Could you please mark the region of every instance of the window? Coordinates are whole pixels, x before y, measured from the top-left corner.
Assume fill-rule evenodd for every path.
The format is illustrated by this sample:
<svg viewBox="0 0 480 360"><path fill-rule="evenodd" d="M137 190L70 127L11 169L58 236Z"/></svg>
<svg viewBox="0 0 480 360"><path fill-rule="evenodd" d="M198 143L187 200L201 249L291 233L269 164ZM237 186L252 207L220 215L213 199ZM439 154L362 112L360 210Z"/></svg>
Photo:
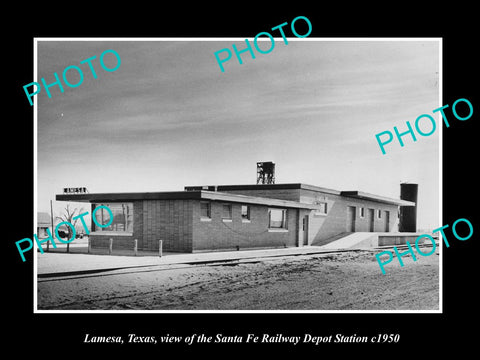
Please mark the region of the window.
<svg viewBox="0 0 480 360"><path fill-rule="evenodd" d="M242 221L249 221L250 219L250 206L244 205L242 205L241 208L241 215Z"/></svg>
<svg viewBox="0 0 480 360"><path fill-rule="evenodd" d="M269 218L269 228L272 229L287 229L287 210L285 209L270 209L268 210Z"/></svg>
<svg viewBox="0 0 480 360"><path fill-rule="evenodd" d="M320 205L321 208L314 211L314 215L326 215L327 213L327 203L325 202L316 201L315 203L316 205Z"/></svg>
<svg viewBox="0 0 480 360"><path fill-rule="evenodd" d="M108 207L111 211L113 215L113 219L112 221L111 216L107 209L103 208L98 209L95 213L95 217L97 222L102 225L110 223L109 227L102 227L95 225L95 232L108 232L129 233L133 233L133 203L103 203L101 204L96 204L96 208L101 205Z"/></svg>
<svg viewBox="0 0 480 360"><path fill-rule="evenodd" d="M200 214L201 218L210 219L211 217L211 204L208 202L200 202Z"/></svg>
<svg viewBox="0 0 480 360"><path fill-rule="evenodd" d="M222 207L222 219L225 220L231 220L232 218L232 205L230 204L223 204Z"/></svg>
<svg viewBox="0 0 480 360"><path fill-rule="evenodd" d="M378 209L377 212L377 218L380 219L381 219L381 209Z"/></svg>
<svg viewBox="0 0 480 360"><path fill-rule="evenodd" d="M360 218L364 218L365 216L365 209L366 208L362 207L360 209L359 216L360 214Z"/></svg>

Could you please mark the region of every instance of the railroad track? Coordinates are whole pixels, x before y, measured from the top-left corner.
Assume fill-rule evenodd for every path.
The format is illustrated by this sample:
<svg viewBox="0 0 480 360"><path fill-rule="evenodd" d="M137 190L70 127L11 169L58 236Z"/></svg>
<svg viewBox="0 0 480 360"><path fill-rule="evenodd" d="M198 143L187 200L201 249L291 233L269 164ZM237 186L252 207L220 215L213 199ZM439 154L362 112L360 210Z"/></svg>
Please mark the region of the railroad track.
<svg viewBox="0 0 480 360"><path fill-rule="evenodd" d="M37 274L37 282L64 281L74 279L97 277L112 276L135 273L161 271L168 271L182 269L192 269L192 267L221 266L235 266L241 264L248 264L262 262L276 258L298 256L316 256L329 255L350 252L358 252L371 253L374 255L383 250L393 249L393 247L400 249L408 248L407 245L393 245L389 246L384 246L371 249L345 249L333 250L305 253L283 254L278 254L267 256L243 258L239 259L207 260L200 260L186 261L181 263L173 264L144 265L98 269L81 270L75 271ZM434 245L430 244L419 245L420 248L430 248Z"/></svg>

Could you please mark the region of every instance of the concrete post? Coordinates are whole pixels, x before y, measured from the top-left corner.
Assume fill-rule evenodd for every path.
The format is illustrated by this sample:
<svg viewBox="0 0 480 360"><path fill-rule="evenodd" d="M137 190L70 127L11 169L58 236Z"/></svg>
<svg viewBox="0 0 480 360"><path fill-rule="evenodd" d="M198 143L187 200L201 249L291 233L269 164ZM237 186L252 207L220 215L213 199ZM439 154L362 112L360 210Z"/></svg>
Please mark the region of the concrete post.
<svg viewBox="0 0 480 360"><path fill-rule="evenodd" d="M163 240L159 240L159 257L162 257L163 253Z"/></svg>
<svg viewBox="0 0 480 360"><path fill-rule="evenodd" d="M109 255L113 254L112 253L113 243L113 238L110 238L109 241Z"/></svg>
<svg viewBox="0 0 480 360"><path fill-rule="evenodd" d="M134 241L134 255L137 256L138 245L138 241L136 238Z"/></svg>

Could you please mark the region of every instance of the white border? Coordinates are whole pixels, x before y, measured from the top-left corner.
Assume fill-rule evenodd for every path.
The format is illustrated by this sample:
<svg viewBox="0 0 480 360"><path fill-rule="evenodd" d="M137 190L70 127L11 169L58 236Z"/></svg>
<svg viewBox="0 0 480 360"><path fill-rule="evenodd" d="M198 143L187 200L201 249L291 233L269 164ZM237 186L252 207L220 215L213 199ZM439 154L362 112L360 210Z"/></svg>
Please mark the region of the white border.
<svg viewBox="0 0 480 360"><path fill-rule="evenodd" d="M94 313L112 313L129 314L133 313L196 314L209 314L213 313L238 314L250 313L257 314L313 314L346 313L357 314L400 313L404 314L417 313L430 313L439 314L443 313L443 240L439 239L439 310L433 310L39 310L37 300L37 261L38 251L33 247L34 254L33 259L34 272L33 291L33 313L71 313L75 314ZM34 45L34 82L38 82L37 65L38 57L37 46L39 41L160 41L243 41L248 40L253 41L254 37L242 37L182 38L140 38L134 37L104 38L81 38L43 37L34 39ZM354 37L328 38L293 38L287 37L288 42L295 41L322 41L326 42L333 41L365 41L369 42L376 41L437 41L439 45L439 107L443 106L443 38L439 37L393 37L358 38ZM37 215L37 127L38 101L34 100L34 107L34 226L33 233L36 233ZM443 200L442 196L443 184L442 174L443 170L442 160L443 156L443 126L439 126L439 205L439 227L443 222ZM270 38L258 38L257 41L270 41ZM275 41L283 41L283 37L274 37ZM442 121L440 117L440 125Z"/></svg>
<svg viewBox="0 0 480 360"><path fill-rule="evenodd" d="M439 130L439 202L439 217L438 221L439 227L443 225L443 159L443 126L441 116L440 114L439 116L438 126ZM443 243L443 239L439 234L439 312L443 314ZM439 102L438 106L441 107L443 106L443 39L440 37L439 46Z"/></svg>
<svg viewBox="0 0 480 360"><path fill-rule="evenodd" d="M33 141L34 147L33 146L34 156L34 167L33 171L34 177L34 213L33 234L36 234L37 230L37 208L38 210L37 201L37 176L38 178L37 169L37 151L38 141L37 143L38 131L37 123L38 117L37 118L38 110L37 99L34 100L33 108L34 106L34 137ZM37 263L37 254L38 252L34 244L32 244L32 251L34 252L33 261L34 273L33 286L34 284L33 293L33 301L34 313L41 312L38 310L37 297L38 290L37 287L37 278L38 280L37 271L38 266ZM38 57L37 46L37 41L38 40L34 39L34 47L33 51L34 57L34 69L33 74L34 78L33 82L37 82L38 77L37 68Z"/></svg>

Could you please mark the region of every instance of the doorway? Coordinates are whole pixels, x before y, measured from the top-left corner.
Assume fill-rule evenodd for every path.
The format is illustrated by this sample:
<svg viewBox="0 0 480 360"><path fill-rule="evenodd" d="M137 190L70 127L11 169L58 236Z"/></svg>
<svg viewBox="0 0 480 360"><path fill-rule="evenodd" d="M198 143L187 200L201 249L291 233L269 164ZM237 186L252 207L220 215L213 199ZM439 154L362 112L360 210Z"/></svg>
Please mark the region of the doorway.
<svg viewBox="0 0 480 360"><path fill-rule="evenodd" d="M355 232L355 226L356 208L353 206L348 206L347 211L347 232Z"/></svg>
<svg viewBox="0 0 480 360"><path fill-rule="evenodd" d="M374 219L375 221L374 213L374 209L368 209L368 218L369 228L369 232L374 232Z"/></svg>
<svg viewBox="0 0 480 360"><path fill-rule="evenodd" d="M309 216L307 215L306 214L303 218L303 245L308 245L308 236L309 220Z"/></svg>
<svg viewBox="0 0 480 360"><path fill-rule="evenodd" d="M390 231L389 228L390 217L390 213L389 211L385 211L385 217L384 222L385 220L384 230L385 232L389 232Z"/></svg>

